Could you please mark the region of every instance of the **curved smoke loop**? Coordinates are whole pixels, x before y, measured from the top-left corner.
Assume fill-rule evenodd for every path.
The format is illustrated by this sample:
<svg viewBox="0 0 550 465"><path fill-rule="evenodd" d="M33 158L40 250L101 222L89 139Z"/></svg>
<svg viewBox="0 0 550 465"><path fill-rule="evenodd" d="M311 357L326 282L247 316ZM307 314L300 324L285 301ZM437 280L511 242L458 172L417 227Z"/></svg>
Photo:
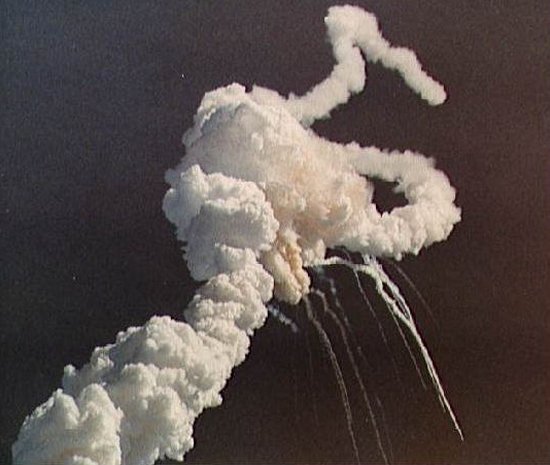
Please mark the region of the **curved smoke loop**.
<svg viewBox="0 0 550 465"><path fill-rule="evenodd" d="M267 315L266 304L273 296L294 304L308 294L310 282L305 268L338 262L324 257L327 248L340 246L368 257L387 256L398 258L445 239L460 219L460 211L454 204L455 193L446 176L421 154L382 151L374 147L363 148L354 143L345 146L327 141L308 128L314 120L327 117L331 111L365 86L365 68L362 56L399 72L408 85L431 105L439 105L446 99L444 88L425 73L412 50L392 46L381 36L375 16L353 6L331 7L325 20L336 63L329 77L301 97L291 95L286 99L270 89L255 87L249 92L236 83L205 94L191 128L184 136L186 155L178 167L166 173L170 188L162 204L167 218L176 226L178 239L185 243L185 258L193 278L204 282L185 312L185 322L154 316L143 327L132 327L118 334L116 343L95 349L88 364L79 370L67 365L61 388L25 419L13 451L15 464L47 463L88 465L149 464L164 456L179 460L193 447L193 422L204 409L222 403L221 392L233 369L245 359L253 331L263 325ZM373 202L373 188L365 176L397 183L409 204L381 214ZM401 317L416 336L413 318L405 313ZM372 275L377 267L364 265ZM431 378L440 387L435 370ZM441 389L444 406L451 412Z"/></svg>

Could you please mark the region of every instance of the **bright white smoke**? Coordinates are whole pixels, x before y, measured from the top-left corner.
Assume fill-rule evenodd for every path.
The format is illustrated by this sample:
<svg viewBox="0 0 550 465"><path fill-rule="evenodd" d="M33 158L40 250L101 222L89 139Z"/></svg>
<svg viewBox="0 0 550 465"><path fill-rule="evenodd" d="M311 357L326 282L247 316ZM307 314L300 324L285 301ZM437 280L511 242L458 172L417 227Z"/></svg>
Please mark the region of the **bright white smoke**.
<svg viewBox="0 0 550 465"><path fill-rule="evenodd" d="M302 97L283 97L272 90L256 87L250 92L236 83L206 94L184 139L186 154L179 166L166 174L170 187L162 204L167 218L176 226L178 239L185 243L185 258L193 278L204 282L185 312L185 322L155 316L143 326L120 332L114 344L95 349L89 363L79 370L66 366L62 387L25 419L13 451L15 464L73 464L86 465L151 464L162 456L181 460L193 444L193 422L204 409L221 404L221 392L234 367L245 359L253 331L263 325L267 315L266 303L274 296L294 304L308 293L310 283L305 267L324 263L326 248L338 246L366 255L400 257L446 238L460 218L460 210L453 204L455 193L446 176L421 154L385 152L373 147L363 148L354 143L345 146L325 140L307 127L365 87L365 65L362 55L400 73L407 85L432 105L445 101L444 88L424 72L412 50L392 47L380 34L375 17L357 7L332 7L325 20L336 63L331 75ZM381 214L373 202L373 188L366 176L397 183L409 204Z"/></svg>

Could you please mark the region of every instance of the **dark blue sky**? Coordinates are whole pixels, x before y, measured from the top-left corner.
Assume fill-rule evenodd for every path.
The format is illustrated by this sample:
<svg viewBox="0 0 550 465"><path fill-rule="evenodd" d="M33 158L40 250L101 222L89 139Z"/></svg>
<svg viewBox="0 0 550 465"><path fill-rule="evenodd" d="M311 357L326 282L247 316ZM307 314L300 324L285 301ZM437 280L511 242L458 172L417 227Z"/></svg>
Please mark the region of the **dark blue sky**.
<svg viewBox="0 0 550 465"><path fill-rule="evenodd" d="M301 93L325 76L333 64L322 21L330 1L216 1L48 2L7 0L2 7L2 129L0 162L0 368L3 375L0 426L1 462L9 462L9 449L24 418L59 386L63 365L86 363L93 347L111 342L118 331L142 323L153 314L179 315L196 286L189 278L171 227L161 212L165 170L175 165L183 154L180 139L205 91L236 81L248 86L255 83L283 92ZM366 91L314 129L333 140L417 150L435 158L457 188L464 218L448 241L402 263L433 309L436 325L416 301L419 324L465 432L466 442L460 445L432 392L424 392L397 337L392 344L400 371L401 385L374 327L357 306L350 275L338 275L372 365L365 375L384 403L396 463L547 463L550 458L550 377L547 367L550 361L550 250L546 242L550 228L550 85L550 5L543 1L377 1L352 2L377 14L387 39L415 50L426 67L448 89L449 101L439 109L425 105L393 74L371 64ZM249 359L237 369L224 393L225 405L202 414L196 425L196 447L187 457L187 463L343 463L353 459L332 374L300 308L289 312L303 328L298 337L272 321L254 337ZM362 425L360 445L365 461L379 462L370 427ZM313 353L313 371L308 363L308 343Z"/></svg>

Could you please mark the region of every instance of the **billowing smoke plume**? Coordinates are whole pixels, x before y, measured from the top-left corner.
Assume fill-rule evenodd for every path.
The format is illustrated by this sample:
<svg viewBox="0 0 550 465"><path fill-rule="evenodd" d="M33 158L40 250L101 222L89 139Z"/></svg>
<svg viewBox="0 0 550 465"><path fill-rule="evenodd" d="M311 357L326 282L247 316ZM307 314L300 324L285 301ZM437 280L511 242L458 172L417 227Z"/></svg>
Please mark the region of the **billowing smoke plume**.
<svg viewBox="0 0 550 465"><path fill-rule="evenodd" d="M444 88L424 72L412 50L392 47L380 34L375 16L360 9L348 6L331 8L325 20L336 63L331 75L302 97L283 97L272 90L256 87L250 92L236 83L206 94L184 139L186 154L180 165L165 176L170 185L162 206L168 219L176 226L178 239L184 242L185 257L193 279L205 282L187 308L184 323L165 317L154 317L143 326L119 333L114 344L95 349L89 363L79 370L70 365L65 368L62 386L24 421L17 442L12 446L15 464L71 464L86 465L151 464L161 456L181 460L193 444L193 422L204 409L221 404L220 394L234 367L245 359L253 331L263 325L267 315L266 303L274 296L294 304L309 292L310 281L304 268L324 262L326 248L339 246L371 256L401 257L446 238L461 214L453 204L455 193L444 174L434 168L432 162L418 153L384 152L374 147L362 148L356 144L340 145L321 138L307 127L316 119L326 117L334 107L347 101L352 93L360 92L366 83L363 57L398 71L408 85L431 105L445 101ZM373 202L373 188L364 175L396 183L409 204L381 214Z"/></svg>

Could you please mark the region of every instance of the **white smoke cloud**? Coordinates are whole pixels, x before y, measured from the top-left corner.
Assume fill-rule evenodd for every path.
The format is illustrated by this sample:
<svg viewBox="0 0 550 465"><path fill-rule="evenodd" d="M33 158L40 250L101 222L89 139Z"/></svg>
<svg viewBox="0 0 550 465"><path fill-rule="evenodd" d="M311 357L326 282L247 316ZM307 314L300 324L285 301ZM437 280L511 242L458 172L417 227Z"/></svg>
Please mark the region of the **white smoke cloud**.
<svg viewBox="0 0 550 465"><path fill-rule="evenodd" d="M237 83L206 93L184 140L186 155L179 166L165 175L170 186L163 203L165 215L176 226L177 238L185 243L185 257L193 279L206 282L197 292L185 313L185 322L155 316L143 326L119 333L114 344L95 349L89 363L79 370L69 365L65 370L61 388L25 419L13 450L14 464L149 465L162 456L180 460L193 445L193 422L204 409L221 404L221 392L233 368L245 359L252 333L263 324L267 315L266 303L274 296L295 304L308 293L310 282L304 267L324 262L326 248L338 246L372 256L384 255L399 258L446 238L460 218L460 211L454 204L455 192L445 175L434 168L433 162L416 153L385 152L373 147L363 148L354 143L344 146L320 138L308 126L365 87L365 65L362 56L399 72L409 86L431 105L445 101L445 89L423 71L413 51L392 46L381 36L375 16L355 7L331 7L325 20L336 63L331 75L302 97L283 97L272 90L256 87L250 93ZM381 214L373 202L373 186L364 176L395 182L409 204Z"/></svg>
<svg viewBox="0 0 550 465"><path fill-rule="evenodd" d="M441 105L446 99L446 93L443 86L424 72L414 52L404 47L394 47L381 35L376 16L357 7L346 5L331 7L325 20L329 40L331 44L336 63L330 75L303 96L298 97L292 94L286 100L270 89L255 87L252 93L258 100L284 108L304 125L310 125L315 119L326 118L335 107L348 101L352 94L362 91L366 82L365 64L361 54L361 50L369 62L381 62L385 67L399 72L407 85L431 105Z"/></svg>

